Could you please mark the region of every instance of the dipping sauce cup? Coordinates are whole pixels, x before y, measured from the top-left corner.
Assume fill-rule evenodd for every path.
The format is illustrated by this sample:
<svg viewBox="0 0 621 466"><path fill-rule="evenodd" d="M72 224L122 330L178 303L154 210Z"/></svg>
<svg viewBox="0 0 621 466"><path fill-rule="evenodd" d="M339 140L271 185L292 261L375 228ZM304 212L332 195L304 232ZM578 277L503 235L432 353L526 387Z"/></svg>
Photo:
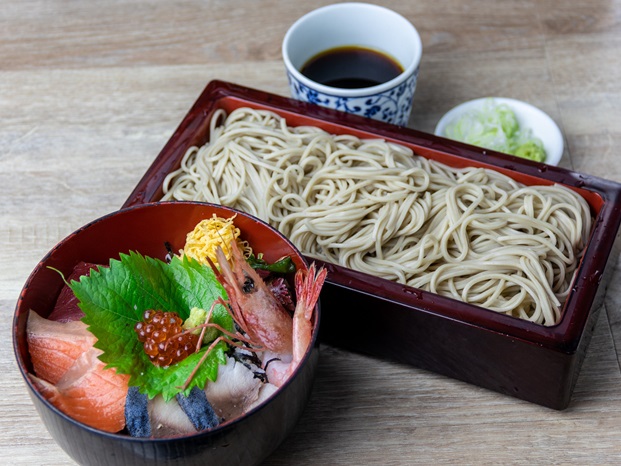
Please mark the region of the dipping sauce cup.
<svg viewBox="0 0 621 466"><path fill-rule="evenodd" d="M292 98L406 127L410 116L422 53L422 43L416 28L404 17L385 7L363 3L338 3L314 10L297 20L286 33L282 47L282 53L288 77ZM322 82L310 78L304 73L310 62L320 57L349 50L362 51L362 55L379 55L380 64L374 63L363 64L361 69L372 72L382 67L382 60L396 63L398 71L394 77L382 82L367 81L374 76L337 76L341 81ZM362 87L345 87L337 83L351 84L351 79L363 79ZM352 65L345 65L345 69L354 69Z"/></svg>

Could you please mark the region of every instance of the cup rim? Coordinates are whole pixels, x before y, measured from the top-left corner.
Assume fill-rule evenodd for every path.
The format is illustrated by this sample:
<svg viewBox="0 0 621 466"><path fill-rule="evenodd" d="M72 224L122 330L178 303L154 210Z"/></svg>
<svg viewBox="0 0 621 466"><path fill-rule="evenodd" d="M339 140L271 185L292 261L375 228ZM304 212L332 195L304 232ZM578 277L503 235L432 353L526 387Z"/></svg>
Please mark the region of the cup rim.
<svg viewBox="0 0 621 466"><path fill-rule="evenodd" d="M281 50L287 72L302 84L323 94L339 97L361 97L383 93L400 85L414 75L419 67L422 56L422 42L417 29L408 19L395 11L380 5L358 2L344 2L324 6L313 10L298 18L288 29L283 40ZM371 9L393 15L401 19L411 28L412 36L416 51L414 57L401 74L390 80L374 86L352 89L334 87L325 85L312 80L305 76L294 66L289 57L287 50L295 29L308 20L329 10L343 9L353 7Z"/></svg>

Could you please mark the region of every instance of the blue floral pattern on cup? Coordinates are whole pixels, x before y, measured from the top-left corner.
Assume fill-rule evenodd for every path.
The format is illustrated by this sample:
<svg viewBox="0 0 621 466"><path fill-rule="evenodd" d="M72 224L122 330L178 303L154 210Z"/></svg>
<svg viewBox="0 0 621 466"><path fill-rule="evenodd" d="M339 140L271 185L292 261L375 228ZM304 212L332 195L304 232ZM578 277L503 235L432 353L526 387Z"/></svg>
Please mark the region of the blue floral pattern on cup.
<svg viewBox="0 0 621 466"><path fill-rule="evenodd" d="M418 75L418 69L407 80L393 88L381 93L354 97L342 97L320 92L305 85L295 78L291 73L287 72L291 95L296 99L366 117L401 126L406 126L408 122Z"/></svg>

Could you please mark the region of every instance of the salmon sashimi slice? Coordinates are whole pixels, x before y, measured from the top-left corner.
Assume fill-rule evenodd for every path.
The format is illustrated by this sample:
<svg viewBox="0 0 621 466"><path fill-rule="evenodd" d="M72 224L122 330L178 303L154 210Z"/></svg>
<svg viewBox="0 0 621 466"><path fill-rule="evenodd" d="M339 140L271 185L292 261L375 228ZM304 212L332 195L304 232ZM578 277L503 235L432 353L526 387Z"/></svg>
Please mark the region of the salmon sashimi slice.
<svg viewBox="0 0 621 466"><path fill-rule="evenodd" d="M74 419L87 425L108 432L115 433L121 431L125 425L124 407L128 389L129 375L117 374L114 369L105 369L105 365L98 358L102 351L92 347L78 358L56 385L35 376L30 376L33 383L42 395L57 408Z"/></svg>
<svg viewBox="0 0 621 466"><path fill-rule="evenodd" d="M95 428L109 432L118 432L124 428L125 424L124 408L128 387L129 376L116 373L115 369L105 369L105 364L97 358L103 352L93 346L97 339L90 332L82 321L58 322L43 318L34 311L30 311L27 324L27 340L35 375L30 375L31 380L37 389L46 399L63 412L78 421Z"/></svg>
<svg viewBox="0 0 621 466"><path fill-rule="evenodd" d="M40 316L35 312L31 310L28 317L27 326L27 342L35 374L39 377L53 384L57 384L65 374L80 356L92 347L96 340L93 334L88 331L86 324L80 321L66 322L66 323L51 321Z"/></svg>

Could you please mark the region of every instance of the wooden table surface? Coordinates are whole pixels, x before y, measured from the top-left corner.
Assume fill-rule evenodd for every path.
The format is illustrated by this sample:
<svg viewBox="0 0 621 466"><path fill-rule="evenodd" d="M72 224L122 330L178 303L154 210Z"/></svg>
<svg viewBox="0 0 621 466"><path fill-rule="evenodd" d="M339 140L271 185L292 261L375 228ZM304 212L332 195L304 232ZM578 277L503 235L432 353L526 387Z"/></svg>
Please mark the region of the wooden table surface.
<svg viewBox="0 0 621 466"><path fill-rule="evenodd" d="M220 79L288 96L288 89L280 53L281 41L289 25L304 13L331 2L314 0L194 0L139 1L1 0L0 11L0 213L0 463L30 465L74 464L54 442L37 416L14 361L10 331L15 303L24 281L39 259L57 242L84 223L119 208L209 80ZM323 346L318 376L307 410L293 433L264 464L465 464L504 463L621 464L621 369L617 348L621 348L621 284L616 270L569 408L555 411L420 370ZM621 156L621 0L587 0L558 2L551 0L439 0L431 1L377 1L405 15L420 30L424 51L410 126L431 133L441 115L460 102L492 94L526 100L544 110L560 125L567 143L561 166L621 182Z"/></svg>

